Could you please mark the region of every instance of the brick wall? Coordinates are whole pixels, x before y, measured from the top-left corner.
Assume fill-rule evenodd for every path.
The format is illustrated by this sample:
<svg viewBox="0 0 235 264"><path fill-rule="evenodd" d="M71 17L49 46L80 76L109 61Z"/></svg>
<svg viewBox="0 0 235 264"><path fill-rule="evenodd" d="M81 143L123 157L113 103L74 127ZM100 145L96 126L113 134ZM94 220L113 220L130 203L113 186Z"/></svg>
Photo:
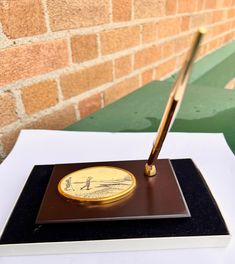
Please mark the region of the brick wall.
<svg viewBox="0 0 235 264"><path fill-rule="evenodd" d="M61 129L101 108L147 83L155 79L162 79L179 69L195 30L202 25L208 27L208 33L203 43L199 57L204 56L232 40L235 35L235 0L88 0L0 0L0 121L0 154L3 158L11 149L21 128L38 128Z"/></svg>

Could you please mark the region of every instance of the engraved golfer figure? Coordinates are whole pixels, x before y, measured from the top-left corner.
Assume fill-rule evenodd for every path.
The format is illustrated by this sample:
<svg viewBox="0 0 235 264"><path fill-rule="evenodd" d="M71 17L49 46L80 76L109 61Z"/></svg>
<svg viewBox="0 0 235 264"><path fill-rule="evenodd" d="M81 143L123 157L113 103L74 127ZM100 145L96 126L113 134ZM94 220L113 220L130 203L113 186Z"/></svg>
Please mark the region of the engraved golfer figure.
<svg viewBox="0 0 235 264"><path fill-rule="evenodd" d="M67 179L66 179L65 183L66 182L65 186L65 190L68 191L70 189L72 189L74 191L71 181L71 177L70 177Z"/></svg>
<svg viewBox="0 0 235 264"><path fill-rule="evenodd" d="M80 188L81 190L85 188L87 189L85 190L90 190L90 185L92 177L90 176L88 177L87 178L84 186Z"/></svg>

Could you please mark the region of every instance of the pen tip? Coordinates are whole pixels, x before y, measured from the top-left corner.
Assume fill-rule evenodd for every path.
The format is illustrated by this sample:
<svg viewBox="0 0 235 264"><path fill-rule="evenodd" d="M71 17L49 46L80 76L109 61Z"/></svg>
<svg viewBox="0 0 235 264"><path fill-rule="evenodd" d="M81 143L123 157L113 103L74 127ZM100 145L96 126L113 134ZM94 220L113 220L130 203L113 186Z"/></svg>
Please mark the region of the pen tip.
<svg viewBox="0 0 235 264"><path fill-rule="evenodd" d="M205 34L207 31L208 30L204 27L200 27L198 30L201 34Z"/></svg>

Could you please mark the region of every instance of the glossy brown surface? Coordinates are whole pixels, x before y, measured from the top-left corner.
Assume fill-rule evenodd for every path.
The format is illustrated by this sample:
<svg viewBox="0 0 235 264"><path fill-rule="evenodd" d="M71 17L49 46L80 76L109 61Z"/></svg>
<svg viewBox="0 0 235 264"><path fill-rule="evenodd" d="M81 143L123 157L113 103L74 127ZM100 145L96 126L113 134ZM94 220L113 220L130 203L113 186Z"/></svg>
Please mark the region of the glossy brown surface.
<svg viewBox="0 0 235 264"><path fill-rule="evenodd" d="M144 170L145 160L138 161L125 161L92 163L68 164L55 165L36 220L37 224L49 223L68 222L87 221L110 220L159 218L186 217L190 216L188 209L173 171L169 160L158 160L156 164L158 175L152 178L144 176ZM58 193L57 186L61 178L70 173L76 170L94 166L105 166L119 167L128 170L135 175L137 183L136 189L128 197L112 203L101 205L93 205L83 204L65 199Z"/></svg>

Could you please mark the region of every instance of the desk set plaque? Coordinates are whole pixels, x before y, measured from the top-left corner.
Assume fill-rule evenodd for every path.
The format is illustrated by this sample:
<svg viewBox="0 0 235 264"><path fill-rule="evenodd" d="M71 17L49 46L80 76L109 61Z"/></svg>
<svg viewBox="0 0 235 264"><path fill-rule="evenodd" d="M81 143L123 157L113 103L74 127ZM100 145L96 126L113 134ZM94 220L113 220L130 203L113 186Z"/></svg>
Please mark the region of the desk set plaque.
<svg viewBox="0 0 235 264"><path fill-rule="evenodd" d="M164 140L173 122L182 101L199 45L206 30L202 27L197 33L195 39L184 64L172 89L159 127L158 133L149 156L147 160L116 161L47 165L35 166L10 218L3 234L1 243L25 243L75 241L101 241L127 239L141 239L145 238L209 236L228 235L227 227L211 193L198 169L190 159L176 160L158 159ZM25 218L25 213L20 212L30 210L27 222L21 228L13 219L20 216ZM17 229L22 231L22 236L15 239L10 238L12 230ZM29 203L34 202L34 206L27 204L24 197L28 193L31 197ZM41 176L44 180L39 182ZM35 192L30 191L34 188ZM40 184L40 188L36 187Z"/></svg>

